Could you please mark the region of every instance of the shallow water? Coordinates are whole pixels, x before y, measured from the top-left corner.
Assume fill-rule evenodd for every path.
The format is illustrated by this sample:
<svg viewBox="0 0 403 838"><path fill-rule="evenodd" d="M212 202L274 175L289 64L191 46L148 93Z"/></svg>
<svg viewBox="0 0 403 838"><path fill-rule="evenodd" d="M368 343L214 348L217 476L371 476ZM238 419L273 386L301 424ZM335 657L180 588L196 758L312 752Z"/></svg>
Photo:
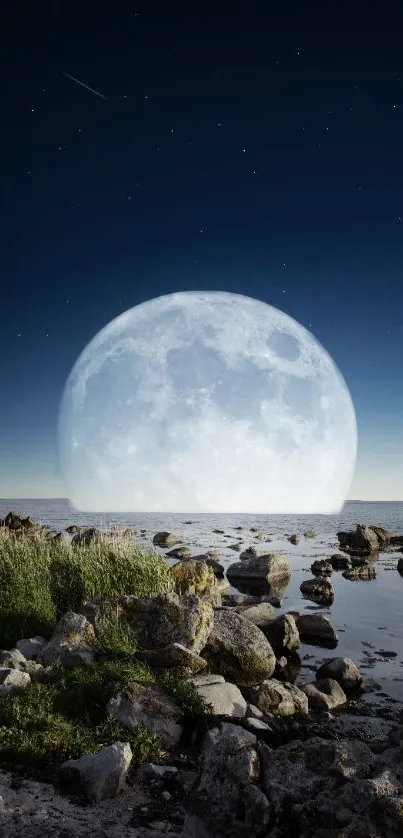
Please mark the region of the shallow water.
<svg viewBox="0 0 403 838"><path fill-rule="evenodd" d="M283 516L243 515L141 514L103 515L79 513L64 499L38 500L0 499L0 518L12 510L60 530L73 523L108 528L113 525L147 530L144 538L136 538L137 543L149 547L155 532L165 530L175 532L192 548L195 555L208 549L216 549L225 568L238 559L238 553L228 548L230 544L240 543L243 549L252 544L272 552L281 551L288 557L292 570L291 580L283 594L283 606L279 613L290 610L318 612L329 616L339 635L337 650L331 651L308 645L301 646L304 667L301 674L301 680L311 680L310 666L316 668L324 658L338 655L351 657L368 677L374 678L381 686L383 692L403 702L403 578L396 569L399 553L381 553L376 565L377 577L369 582L344 580L340 571L332 573L331 580L335 590L334 604L327 608L320 607L301 597L299 587L304 578L311 578L310 565L315 558L328 556L339 551L337 531L355 528L356 523L366 523L385 527L399 534L403 533L403 502L347 502L339 516ZM318 534L315 539L302 538L300 544L293 546L287 539L287 534L301 533L313 528ZM256 541L249 527L258 527L271 541ZM212 532L214 528L223 530L230 538ZM395 653L395 656L379 655L378 651ZM240 531L236 530L237 525L244 528ZM304 655L313 655L305 660Z"/></svg>

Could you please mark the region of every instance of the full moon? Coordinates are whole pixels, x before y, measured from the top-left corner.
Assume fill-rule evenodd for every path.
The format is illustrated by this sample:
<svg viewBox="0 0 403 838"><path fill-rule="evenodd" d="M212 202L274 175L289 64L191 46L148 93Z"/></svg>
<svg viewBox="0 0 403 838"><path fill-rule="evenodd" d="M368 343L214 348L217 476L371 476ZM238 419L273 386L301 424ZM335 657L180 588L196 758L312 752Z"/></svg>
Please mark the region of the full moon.
<svg viewBox="0 0 403 838"><path fill-rule="evenodd" d="M60 463L69 498L77 510L95 512L173 512L281 514L338 514L345 500L354 474L357 450L357 428L352 400L345 382L329 354L308 330L287 314L259 300L228 292L179 292L153 299L129 309L106 325L87 345L72 369L64 389L59 416L59 445Z"/></svg>

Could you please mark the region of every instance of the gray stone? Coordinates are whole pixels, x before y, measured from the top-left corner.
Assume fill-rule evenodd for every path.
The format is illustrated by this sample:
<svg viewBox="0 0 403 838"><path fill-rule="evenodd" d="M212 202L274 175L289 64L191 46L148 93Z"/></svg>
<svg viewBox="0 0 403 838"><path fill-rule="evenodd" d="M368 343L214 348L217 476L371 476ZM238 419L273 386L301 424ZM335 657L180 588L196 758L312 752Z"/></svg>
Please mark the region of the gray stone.
<svg viewBox="0 0 403 838"><path fill-rule="evenodd" d="M325 678L304 686L303 685L302 690L308 698L309 708L316 710L332 710L347 703L347 698L343 690L338 682L331 678Z"/></svg>
<svg viewBox="0 0 403 838"><path fill-rule="evenodd" d="M259 627L263 627L276 616L275 608L268 602L262 602L258 604L248 606L237 606L233 609L243 617Z"/></svg>
<svg viewBox="0 0 403 838"><path fill-rule="evenodd" d="M334 590L332 584L327 578L321 576L317 576L311 579L303 581L300 586L300 590L303 595L313 600L319 600L328 603L332 603L334 599Z"/></svg>
<svg viewBox="0 0 403 838"><path fill-rule="evenodd" d="M26 660L31 660L37 658L42 649L47 643L46 639L40 636L36 636L32 638L24 638L20 640L16 643L16 649L19 650Z"/></svg>
<svg viewBox="0 0 403 838"><path fill-rule="evenodd" d="M311 571L314 575L323 576L328 576L332 574L333 569L331 563L325 560L317 560L312 563L311 567Z"/></svg>
<svg viewBox="0 0 403 838"><path fill-rule="evenodd" d="M346 569L350 566L351 562L349 557L345 555L341 554L334 554L330 557L329 562L334 570L342 569Z"/></svg>
<svg viewBox="0 0 403 838"><path fill-rule="evenodd" d="M246 701L237 686L231 683L220 683L208 684L196 687L196 691L206 704L211 706L211 712L215 715L231 716L240 718L244 718L246 713Z"/></svg>
<svg viewBox="0 0 403 838"><path fill-rule="evenodd" d="M209 686L213 684L221 684L225 683L224 676L210 673L207 673L194 676L186 679L188 683L192 683L194 687L202 687Z"/></svg>
<svg viewBox="0 0 403 838"><path fill-rule="evenodd" d="M136 778L139 782L146 783L152 780L163 781L177 776L178 772L178 767L167 765L158 765L151 763L143 763L138 768L136 772Z"/></svg>
<svg viewBox="0 0 403 838"><path fill-rule="evenodd" d="M64 668L72 668L82 664L90 666L94 663L96 656L96 645L94 628L84 615L68 611L57 624L51 640L43 647L38 656L38 662L45 666L53 663L59 658Z"/></svg>
<svg viewBox="0 0 403 838"><path fill-rule="evenodd" d="M178 536L172 533L166 531L162 531L155 534L153 538L153 544L162 547L171 547L179 543L182 539Z"/></svg>
<svg viewBox="0 0 403 838"><path fill-rule="evenodd" d="M176 674L182 677L188 677L201 671L207 667L207 661L195 653L179 643L173 643L168 646L165 646L158 649L138 650L136 654L139 659L145 662L150 666L157 669L175 669Z"/></svg>
<svg viewBox="0 0 403 838"><path fill-rule="evenodd" d="M59 770L62 778L79 786L90 801L98 802L105 799L116 797L123 788L132 758L132 751L129 743L117 742L110 746L104 747L99 753L86 755L78 759L71 759L61 765Z"/></svg>
<svg viewBox="0 0 403 838"><path fill-rule="evenodd" d="M253 717L245 717L245 723L251 731L258 730L256 731L267 730L271 730L270 726L265 722L260 719Z"/></svg>
<svg viewBox="0 0 403 838"><path fill-rule="evenodd" d="M107 712L114 716L117 720L129 727L136 727L143 724L153 734L161 736L165 744L169 747L177 745L183 733L183 712L171 696L167 695L161 688L155 685L144 686L138 683L132 682L124 690L119 692L108 701Z"/></svg>
<svg viewBox="0 0 403 838"><path fill-rule="evenodd" d="M0 667L0 697L4 697L21 693L25 691L31 682L30 675L26 672L16 669L4 667Z"/></svg>
<svg viewBox="0 0 403 838"><path fill-rule="evenodd" d="M248 692L248 698L266 715L273 715L283 717L290 716L296 714L304 716L308 715L308 699L304 692L293 684L281 682L273 678L265 681L261 684Z"/></svg>
<svg viewBox="0 0 403 838"><path fill-rule="evenodd" d="M316 673L316 677L318 680L330 678L337 681L341 686L343 690L347 691L357 689L361 684L363 680L362 676L355 664L350 658L337 657L336 658L326 659Z"/></svg>
<svg viewBox="0 0 403 838"><path fill-rule="evenodd" d="M0 650L0 667L7 667L13 669L24 671L26 670L27 660L23 654L16 648L9 650Z"/></svg>
<svg viewBox="0 0 403 838"><path fill-rule="evenodd" d="M294 618L291 614L282 614L266 624L262 630L269 641L276 655L281 655L285 650L289 652L297 650L301 644L300 637L296 622Z"/></svg>

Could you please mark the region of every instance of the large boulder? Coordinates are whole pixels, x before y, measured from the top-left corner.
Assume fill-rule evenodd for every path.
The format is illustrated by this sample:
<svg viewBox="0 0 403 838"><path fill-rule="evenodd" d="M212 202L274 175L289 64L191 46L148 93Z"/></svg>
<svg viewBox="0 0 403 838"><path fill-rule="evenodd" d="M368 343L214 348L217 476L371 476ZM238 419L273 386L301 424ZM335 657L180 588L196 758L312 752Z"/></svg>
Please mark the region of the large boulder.
<svg viewBox="0 0 403 838"><path fill-rule="evenodd" d="M152 597L124 596L109 600L90 600L83 604L82 611L96 628L99 624L102 615L109 613L118 613L121 623L127 627L140 650L160 649L177 642L198 655L205 645L213 626L213 606L206 598L195 596L181 596L173 592Z"/></svg>
<svg viewBox="0 0 403 838"><path fill-rule="evenodd" d="M120 722L128 727L136 727L143 724L149 732L162 738L166 746L170 747L178 744L184 729L183 723L184 717L183 712L177 703L158 686L154 685L146 686L133 681L123 690L119 691L109 699L106 710Z"/></svg>
<svg viewBox="0 0 403 838"><path fill-rule="evenodd" d="M391 532L382 528L358 524L355 531L341 531L337 533L340 546L344 551L349 553L368 554L378 551L390 543L392 534Z"/></svg>
<svg viewBox="0 0 403 838"><path fill-rule="evenodd" d="M239 686L253 686L270 677L274 672L276 661L273 649L261 630L232 609L217 609L214 614L214 623L206 646L203 650L203 656L209 663L214 672L221 674L230 681Z"/></svg>
<svg viewBox="0 0 403 838"><path fill-rule="evenodd" d="M40 636L36 636L32 638L24 638L20 640L16 644L16 649L23 655L26 660L34 660L37 658L41 651L47 643L46 639Z"/></svg>
<svg viewBox="0 0 403 838"><path fill-rule="evenodd" d="M240 561L230 565L227 571L227 576L230 581L244 580L255 581L270 581L278 578L283 579L291 576L289 561L282 553L264 553L264 554Z"/></svg>
<svg viewBox="0 0 403 838"><path fill-rule="evenodd" d="M129 743L117 742L110 746L104 747L99 753L85 755L78 759L71 759L63 763L59 769L59 775L61 779L77 787L92 802L98 802L105 799L117 797L124 786L127 774L132 758L132 751Z"/></svg>
<svg viewBox="0 0 403 838"><path fill-rule="evenodd" d="M269 807L264 795L255 784L260 775L260 762L256 747L257 740L254 734L242 728L229 723L224 723L210 730L203 740L200 756L200 780L191 792L187 805L182 838L249 838L256 833L251 831L256 823L261 828L268 824L265 815L265 807Z"/></svg>
<svg viewBox="0 0 403 838"><path fill-rule="evenodd" d="M50 640L41 650L37 660L45 666L53 663L59 658L64 667L69 668L84 664L89 666L94 663L96 656L96 641L94 628L84 615L68 611L59 621Z"/></svg>
<svg viewBox="0 0 403 838"><path fill-rule="evenodd" d="M190 561L181 561L170 568L170 573L176 593L182 596L196 595L202 597L206 597L213 605L217 605L221 604L221 597L219 591L216 577L211 567L208 567L206 563L202 562L189 560Z"/></svg>
<svg viewBox="0 0 403 838"><path fill-rule="evenodd" d="M271 679L263 682L262 684L248 691L248 700L266 715L271 715L283 717L287 717L296 714L304 716L308 716L308 698L301 689L290 683L283 683L275 679Z"/></svg>

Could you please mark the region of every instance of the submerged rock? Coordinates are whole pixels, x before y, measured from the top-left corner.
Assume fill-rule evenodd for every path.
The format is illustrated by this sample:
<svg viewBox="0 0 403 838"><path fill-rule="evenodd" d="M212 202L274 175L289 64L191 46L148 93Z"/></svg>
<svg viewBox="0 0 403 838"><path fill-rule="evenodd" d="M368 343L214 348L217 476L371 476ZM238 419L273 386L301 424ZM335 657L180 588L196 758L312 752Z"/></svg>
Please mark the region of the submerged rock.
<svg viewBox="0 0 403 838"><path fill-rule="evenodd" d="M358 524L355 531L341 531L337 533L338 540L341 548L347 552L368 554L379 551L390 543L392 543L393 533L390 531L380 527L363 525Z"/></svg>
<svg viewBox="0 0 403 838"><path fill-rule="evenodd" d="M332 584L326 577L318 576L312 579L303 581L300 586L301 593L306 597L315 601L327 603L332 603L334 599L334 590Z"/></svg>
<svg viewBox="0 0 403 838"><path fill-rule="evenodd" d="M314 575L323 576L327 576L332 574L333 569L331 563L325 560L317 560L312 563L311 567L311 571Z"/></svg>
<svg viewBox="0 0 403 838"><path fill-rule="evenodd" d="M317 645L336 646L338 642L338 636L329 618L321 614L309 614L305 613L301 614L297 612L289 612L294 616L299 634L302 642L312 643Z"/></svg>

